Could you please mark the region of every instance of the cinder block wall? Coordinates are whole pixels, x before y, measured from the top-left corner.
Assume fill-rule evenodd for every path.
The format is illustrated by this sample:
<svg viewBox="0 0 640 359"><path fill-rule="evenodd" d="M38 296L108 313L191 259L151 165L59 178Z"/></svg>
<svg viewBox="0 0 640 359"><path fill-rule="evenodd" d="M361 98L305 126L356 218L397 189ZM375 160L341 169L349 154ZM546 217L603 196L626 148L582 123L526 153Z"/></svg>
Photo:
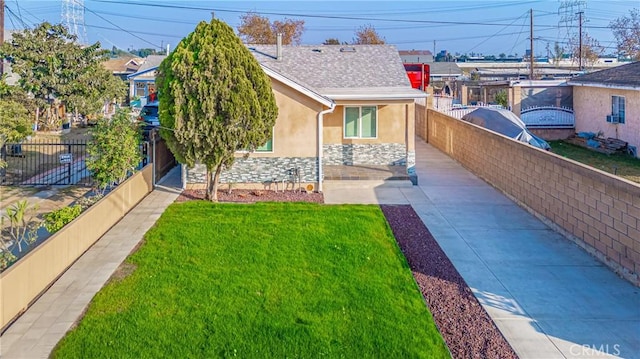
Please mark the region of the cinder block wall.
<svg viewBox="0 0 640 359"><path fill-rule="evenodd" d="M613 269L617 273L640 287L640 185L530 146L429 109L426 124L422 127L417 114L417 133L430 144L444 152L475 174L504 193Z"/></svg>

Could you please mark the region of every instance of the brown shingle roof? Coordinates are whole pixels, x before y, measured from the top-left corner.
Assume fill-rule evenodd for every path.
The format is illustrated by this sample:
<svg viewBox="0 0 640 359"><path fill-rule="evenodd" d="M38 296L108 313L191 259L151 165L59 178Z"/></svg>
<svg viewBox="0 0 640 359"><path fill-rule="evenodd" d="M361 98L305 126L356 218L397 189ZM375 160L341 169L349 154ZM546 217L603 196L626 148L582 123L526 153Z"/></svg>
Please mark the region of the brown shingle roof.
<svg viewBox="0 0 640 359"><path fill-rule="evenodd" d="M134 57L119 57L117 58L113 58L103 62L103 67L110 71L114 73L132 73L136 72L142 63L142 59Z"/></svg>
<svg viewBox="0 0 640 359"><path fill-rule="evenodd" d="M570 80L569 83L584 84L602 84L612 86L628 86L640 88L640 61L618 66L611 68L598 71L576 77Z"/></svg>

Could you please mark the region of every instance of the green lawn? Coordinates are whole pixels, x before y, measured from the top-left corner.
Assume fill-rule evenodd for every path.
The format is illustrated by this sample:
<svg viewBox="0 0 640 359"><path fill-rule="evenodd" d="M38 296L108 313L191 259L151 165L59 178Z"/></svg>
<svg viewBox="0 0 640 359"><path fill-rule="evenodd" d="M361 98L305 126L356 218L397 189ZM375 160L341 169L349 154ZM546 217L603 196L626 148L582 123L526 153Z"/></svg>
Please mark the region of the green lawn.
<svg viewBox="0 0 640 359"><path fill-rule="evenodd" d="M223 357L260 358L449 358L446 348L380 209L376 206L330 206L297 203L213 204L201 200L171 205L146 236L146 243L126 261L137 268L124 279L113 281L98 293L80 324L61 341L53 354L57 358L203 358Z"/></svg>
<svg viewBox="0 0 640 359"><path fill-rule="evenodd" d="M564 157L574 160L609 173L615 174L628 180L640 183L640 159L624 154L615 154L609 155L601 153L566 142L562 141L551 141L552 152Z"/></svg>

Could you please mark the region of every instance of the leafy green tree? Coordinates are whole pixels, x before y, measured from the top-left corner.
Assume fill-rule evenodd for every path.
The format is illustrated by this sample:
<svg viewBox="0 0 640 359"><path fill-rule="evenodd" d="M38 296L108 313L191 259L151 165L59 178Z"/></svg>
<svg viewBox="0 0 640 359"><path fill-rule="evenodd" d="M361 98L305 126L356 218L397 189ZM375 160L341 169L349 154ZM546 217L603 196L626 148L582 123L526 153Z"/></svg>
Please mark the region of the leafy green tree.
<svg viewBox="0 0 640 359"><path fill-rule="evenodd" d="M129 111L121 109L109 120L99 121L91 131L92 140L88 145L87 151L89 156L86 161L87 168L91 173L98 187L104 191L107 187L124 181L137 167L141 160L141 154L139 149L140 139L140 131L137 124L131 122Z"/></svg>
<svg viewBox="0 0 640 359"><path fill-rule="evenodd" d="M70 89L69 93L63 96L69 110L74 111L77 119L79 114L85 115L98 113L102 108L105 103L122 100L126 96L127 90L127 86L125 82L114 76L107 70L99 64L94 64L86 69L78 78L74 85Z"/></svg>
<svg viewBox="0 0 640 359"><path fill-rule="evenodd" d="M87 87L100 88L96 83L96 77L86 75L96 73L98 64L108 57L108 51L100 49L100 43L84 47L75 43L76 37L68 32L64 25L55 25L45 22L32 29L14 33L12 41L4 44L0 48L0 56L8 59L12 67L12 71L20 76L19 85L24 91L33 95L36 106L36 121L40 120L41 111L45 109L46 117L44 123L45 127L56 128L60 125L60 119L51 112L51 105L54 100L64 101L73 96L77 96L86 92Z"/></svg>
<svg viewBox="0 0 640 359"><path fill-rule="evenodd" d="M159 53L155 50L157 49L149 48L143 48L141 49L132 49L130 52L130 53L143 58L147 57L150 55L155 55Z"/></svg>
<svg viewBox="0 0 640 359"><path fill-rule="evenodd" d="M198 162L204 164L207 170L207 199L216 201L218 184L221 171L232 166L235 152L241 150L253 151L270 139L277 115L277 107L269 79L256 60L228 25L214 18L210 23L200 22L194 31L181 41L174 51L161 63L156 80L159 88L160 120L162 127L159 134L167 140L168 146L180 162L192 167Z"/></svg>
<svg viewBox="0 0 640 359"><path fill-rule="evenodd" d="M13 100L0 100L0 141L9 142L18 142L24 140L25 138L33 133L32 128L32 123L27 111L23 105Z"/></svg>
<svg viewBox="0 0 640 359"><path fill-rule="evenodd" d="M508 108L508 95L506 89L502 89L496 93L495 96L495 102L499 105L500 105L504 108Z"/></svg>

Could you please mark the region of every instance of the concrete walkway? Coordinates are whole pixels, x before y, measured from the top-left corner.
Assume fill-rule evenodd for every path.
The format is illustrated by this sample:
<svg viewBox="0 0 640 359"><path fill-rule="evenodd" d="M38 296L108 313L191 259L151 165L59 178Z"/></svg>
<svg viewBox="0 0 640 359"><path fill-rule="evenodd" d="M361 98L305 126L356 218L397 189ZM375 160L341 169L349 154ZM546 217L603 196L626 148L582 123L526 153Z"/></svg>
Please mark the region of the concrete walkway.
<svg viewBox="0 0 640 359"><path fill-rule="evenodd" d="M82 314L95 294L100 290L122 262L131 252L168 206L179 196L180 170L176 166L153 191L97 242L68 270L14 323L0 336L0 359L25 358L48 358L52 350L74 323Z"/></svg>
<svg viewBox="0 0 640 359"><path fill-rule="evenodd" d="M640 289L621 279L595 259L551 229L496 190L466 170L455 161L421 140L416 140L417 170L419 185L413 187L395 186L391 183L332 183L325 186L325 203L383 203L411 204L504 335L521 358L602 358L607 357L640 358Z"/></svg>

